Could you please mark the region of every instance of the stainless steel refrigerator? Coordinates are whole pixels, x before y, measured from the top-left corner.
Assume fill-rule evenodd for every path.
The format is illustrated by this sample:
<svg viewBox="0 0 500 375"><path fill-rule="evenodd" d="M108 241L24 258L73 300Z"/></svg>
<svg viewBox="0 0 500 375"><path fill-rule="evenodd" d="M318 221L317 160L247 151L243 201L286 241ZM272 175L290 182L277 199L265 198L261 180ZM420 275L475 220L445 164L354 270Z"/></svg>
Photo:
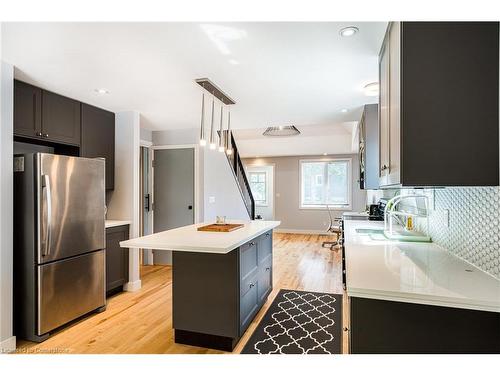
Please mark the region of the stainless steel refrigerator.
<svg viewBox="0 0 500 375"><path fill-rule="evenodd" d="M105 308L105 164L103 159L91 159L39 153L14 156L14 254L15 324L16 336L34 341L43 341L56 329L87 313Z"/></svg>

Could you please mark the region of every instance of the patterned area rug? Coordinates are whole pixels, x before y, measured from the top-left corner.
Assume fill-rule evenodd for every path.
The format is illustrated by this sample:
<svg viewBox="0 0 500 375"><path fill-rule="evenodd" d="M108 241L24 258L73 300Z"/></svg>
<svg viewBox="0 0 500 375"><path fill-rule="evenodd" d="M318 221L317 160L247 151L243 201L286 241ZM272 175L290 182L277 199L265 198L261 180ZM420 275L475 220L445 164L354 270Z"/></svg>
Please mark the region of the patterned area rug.
<svg viewBox="0 0 500 375"><path fill-rule="evenodd" d="M243 349L241 354L340 354L342 339L342 295L289 290L280 290L267 312Z"/></svg>

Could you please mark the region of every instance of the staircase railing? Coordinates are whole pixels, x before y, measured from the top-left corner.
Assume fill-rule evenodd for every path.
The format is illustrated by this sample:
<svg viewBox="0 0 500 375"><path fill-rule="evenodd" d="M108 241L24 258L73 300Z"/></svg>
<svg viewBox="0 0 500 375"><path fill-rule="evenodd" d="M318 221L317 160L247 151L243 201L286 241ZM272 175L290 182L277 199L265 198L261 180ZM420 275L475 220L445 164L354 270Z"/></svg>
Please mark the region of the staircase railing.
<svg viewBox="0 0 500 375"><path fill-rule="evenodd" d="M243 199L245 205L249 215L250 219L255 220L255 202L252 194L250 185L237 147L232 133L229 133L229 137L228 142L230 142L233 151L231 155L226 155L237 184ZM224 131L224 136L227 137L228 136L228 132Z"/></svg>

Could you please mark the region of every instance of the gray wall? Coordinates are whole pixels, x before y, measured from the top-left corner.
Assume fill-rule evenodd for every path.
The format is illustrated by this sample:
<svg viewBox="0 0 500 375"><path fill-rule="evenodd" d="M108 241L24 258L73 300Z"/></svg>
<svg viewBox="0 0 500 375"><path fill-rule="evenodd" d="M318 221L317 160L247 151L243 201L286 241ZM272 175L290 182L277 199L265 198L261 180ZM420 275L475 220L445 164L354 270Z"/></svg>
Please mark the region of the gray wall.
<svg viewBox="0 0 500 375"><path fill-rule="evenodd" d="M0 115L0 174L1 178L0 191L0 355L3 350L11 350L15 349L15 339L13 335L13 227L13 139L13 66L9 65L1 60L0 87L1 92Z"/></svg>
<svg viewBox="0 0 500 375"><path fill-rule="evenodd" d="M146 141L148 142L152 142L152 131L147 129L141 128L140 129L140 140Z"/></svg>
<svg viewBox="0 0 500 375"><path fill-rule="evenodd" d="M301 232L320 233L325 231L329 221L327 210L309 209L300 209L299 165L299 161L305 159L340 158L351 158L352 162L351 164L352 168L351 174L352 178L352 211L364 211L366 206L366 193L359 189L358 179L359 177L359 160L356 154L349 155L313 156L300 156L284 157L262 158L258 159L250 158L242 160L247 165L270 164L275 164L275 219L281 221L280 230L287 230ZM339 216L345 211L334 211L334 216Z"/></svg>

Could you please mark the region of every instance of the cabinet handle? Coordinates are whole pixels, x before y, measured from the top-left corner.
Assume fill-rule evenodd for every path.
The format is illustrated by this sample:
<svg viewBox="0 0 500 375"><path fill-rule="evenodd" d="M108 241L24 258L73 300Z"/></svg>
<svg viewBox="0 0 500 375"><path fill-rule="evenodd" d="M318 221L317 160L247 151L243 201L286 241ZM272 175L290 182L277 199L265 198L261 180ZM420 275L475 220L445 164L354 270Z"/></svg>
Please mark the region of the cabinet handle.
<svg viewBox="0 0 500 375"><path fill-rule="evenodd" d="M266 237L269 237L270 235L270 233L266 233Z"/></svg>
<svg viewBox="0 0 500 375"><path fill-rule="evenodd" d="M48 138L49 135L47 134L43 134L43 137Z"/></svg>
<svg viewBox="0 0 500 375"><path fill-rule="evenodd" d="M256 285L254 283L250 283L249 286L250 289L254 287Z"/></svg>
<svg viewBox="0 0 500 375"><path fill-rule="evenodd" d="M388 166L384 164L381 168L381 171L384 171L388 169Z"/></svg>
<svg viewBox="0 0 500 375"><path fill-rule="evenodd" d="M37 135L35 136L42 136L42 134L43 133L39 132L34 133Z"/></svg>
<svg viewBox="0 0 500 375"><path fill-rule="evenodd" d="M268 271L270 270L270 267L266 267L265 270Z"/></svg>
<svg viewBox="0 0 500 375"><path fill-rule="evenodd" d="M255 242L251 242L250 241L249 246L254 246L255 244Z"/></svg>

